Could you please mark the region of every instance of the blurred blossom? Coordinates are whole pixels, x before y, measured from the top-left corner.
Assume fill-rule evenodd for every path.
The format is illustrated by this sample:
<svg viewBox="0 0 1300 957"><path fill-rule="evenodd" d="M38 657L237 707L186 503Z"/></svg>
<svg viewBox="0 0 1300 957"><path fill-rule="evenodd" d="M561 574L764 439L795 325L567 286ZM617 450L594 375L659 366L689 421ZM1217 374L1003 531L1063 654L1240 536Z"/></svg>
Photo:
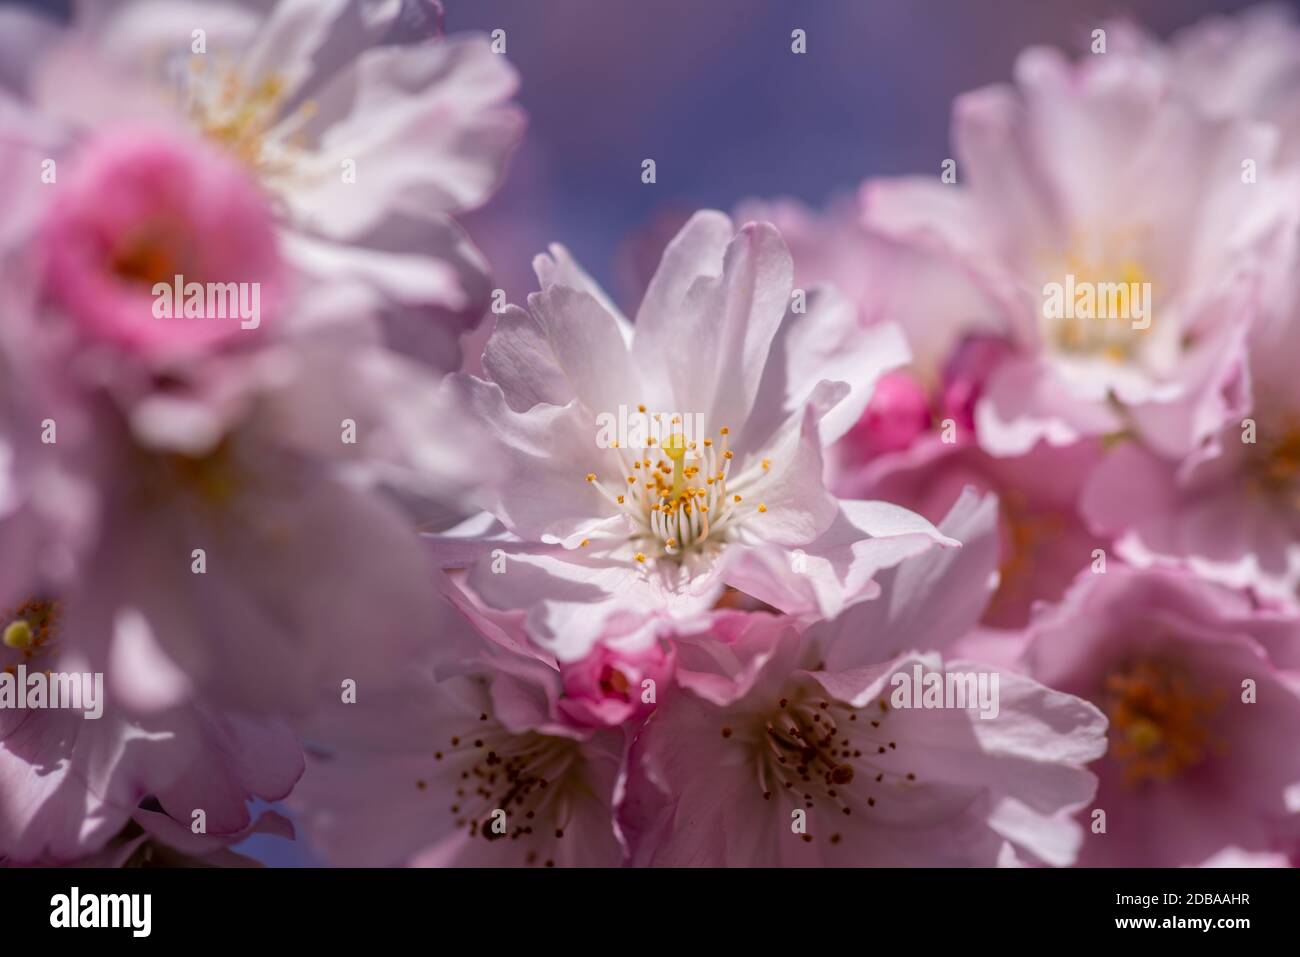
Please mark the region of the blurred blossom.
<svg viewBox="0 0 1300 957"><path fill-rule="evenodd" d="M253 6L220 0L206 3L115 0L80 4L71 25L61 32L29 21L20 25L41 56L24 55L29 71L17 82L32 109L60 125L66 140L143 121L180 127L201 135L247 168L270 198L277 213L282 254L310 281L352 282L365 291L390 340L443 370L459 365L457 337L480 319L491 295L486 262L450 217L483 203L498 182L522 131L522 114L508 103L518 81L505 59L492 53L484 36L425 37L437 18L420 14L415 3L367 3L360 0L285 0Z"/></svg>
<svg viewBox="0 0 1300 957"><path fill-rule="evenodd" d="M1224 847L1263 853L1293 848L1297 833L1293 790L1300 777L1300 756L1288 744L1300 730L1300 692L1280 667L1294 669L1300 660L1300 620L1255 609L1239 595L1178 571L1138 571L1116 568L1103 575L1085 575L1059 605L1037 617L1028 630L1021 664L1033 678L1093 701L1110 719L1107 757L1095 766L1101 782L1094 806L1105 811L1105 833L1090 833L1079 863L1102 866L1184 866L1200 864Z"/></svg>
<svg viewBox="0 0 1300 957"><path fill-rule="evenodd" d="M929 429L931 424L931 413L928 397L924 389L914 377L905 371L894 371L882 376L862 417L844 438L845 454L853 458L868 459L882 453L898 451L908 448L916 438Z"/></svg>
<svg viewBox="0 0 1300 957"><path fill-rule="evenodd" d="M1097 548L1105 555L1111 540L1092 531L1081 513L1079 496L1103 453L1094 440L1059 448L1041 443L1022 456L992 457L971 443L947 444L937 435L929 435L900 454L881 457L861 468L841 471L836 487L841 494L886 499L914 510L936 522L958 501L965 488L995 493L999 502L998 587L984 613L984 623L995 628L1023 628L1035 603L1057 601L1075 577L1097 563Z"/></svg>
<svg viewBox="0 0 1300 957"><path fill-rule="evenodd" d="M44 285L49 295L90 340L106 340L132 350L169 355L206 350L211 343L261 329L261 311L273 317L283 277L269 208L258 190L234 163L200 145L168 133L124 128L85 142L45 218L40 232L45 270ZM156 321L154 284L161 283L170 289L177 276L183 282L236 281L258 285L257 326L232 313L228 322L183 322L179 300L173 321Z"/></svg>
<svg viewBox="0 0 1300 957"><path fill-rule="evenodd" d="M958 284L972 283L979 294L963 303L963 312L994 319L1017 351L989 377L975 412L980 443L994 454L1021 454L1042 438L1056 445L1130 428L1165 449L1186 451L1199 443L1230 404L1220 393L1241 368L1243 331L1255 312L1263 262L1278 245L1285 219L1263 190L1243 180L1241 156L1256 157L1262 179L1271 175L1276 140L1268 130L1242 122L1211 120L1178 100L1167 76L1148 60L1117 49L1072 63L1057 51L1034 48L1017 58L1015 86L995 86L962 95L953 107L958 179L954 185L918 177L867 182L861 195L866 226L947 267ZM1128 297L1075 308L1079 288L1097 292L1121 283ZM915 284L918 277L897 271L892 281ZM1054 306L1048 288L1056 285L1066 301ZM941 326L960 317L936 317Z"/></svg>
<svg viewBox="0 0 1300 957"><path fill-rule="evenodd" d="M1300 29L1293 10L1278 2L1254 6L1236 15L1213 15L1178 31L1164 44L1135 21L1119 21L1108 26L1118 42L1135 48L1165 69L1178 95L1185 98L1212 116L1255 119L1274 125L1280 134L1279 160L1292 168L1300 159L1300 106L1295 95L1300 89Z"/></svg>
<svg viewBox="0 0 1300 957"><path fill-rule="evenodd" d="M1005 340L995 336L974 334L964 338L943 367L939 415L953 419L958 428L965 434L975 434L975 408L982 394L986 383L1001 361L1011 355L1011 348Z"/></svg>
<svg viewBox="0 0 1300 957"><path fill-rule="evenodd" d="M1288 204L1293 220L1290 249L1271 260L1277 276L1244 345L1245 367L1227 389L1233 397L1232 414L1218 420L1202 445L1182 455L1171 455L1156 443L1123 441L1113 447L1082 492L1081 507L1094 527L1116 537L1126 558L1141 565L1170 560L1189 562L1200 574L1229 585L1251 589L1270 600L1296 604L1300 596L1300 387L1292 359L1300 345L1300 280L1294 220L1300 204L1294 196Z"/></svg>
<svg viewBox="0 0 1300 957"><path fill-rule="evenodd" d="M287 795L302 772L302 757L295 735L281 722L230 715L199 701L136 718L119 706L111 692L98 702L103 714L92 718L75 709L0 709L0 791L5 799L0 819L0 863L73 863L97 851L133 819L186 844L195 809L202 810L204 835L188 841L189 846L216 848L222 839L241 839L254 822L245 803L254 796L275 801ZM45 670L71 674L93 670L77 645L76 619L59 600L30 600L15 608L0 609L7 641L0 647L0 671L8 678ZM115 662L120 667L149 669L150 662L139 659ZM15 622L25 623L29 640L13 641ZM148 797L152 810L140 805Z"/></svg>

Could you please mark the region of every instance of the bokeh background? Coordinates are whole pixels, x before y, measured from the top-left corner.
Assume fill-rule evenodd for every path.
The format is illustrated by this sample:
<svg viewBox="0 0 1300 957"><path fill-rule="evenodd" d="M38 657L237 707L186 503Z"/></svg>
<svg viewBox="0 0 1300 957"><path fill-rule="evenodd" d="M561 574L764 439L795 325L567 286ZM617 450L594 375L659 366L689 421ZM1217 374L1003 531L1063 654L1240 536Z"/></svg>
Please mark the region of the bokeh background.
<svg viewBox="0 0 1300 957"><path fill-rule="evenodd" d="M745 197L793 196L817 206L854 189L867 176L934 171L950 153L947 125L951 100L960 92L1009 78L1015 55L1026 46L1045 43L1076 51L1086 50L1092 29L1113 16L1131 16L1163 36L1213 13L1229 13L1253 5L1249 0L876 0L445 0L447 31L505 29L508 55L522 75L521 102L529 116L529 129L505 187L485 209L462 220L493 264L513 302L535 288L528 261L549 242L562 242L623 305L639 292L631 267L638 238L669 230L675 217L702 207L730 210ZM656 159L658 183L641 184L641 162ZM806 30L808 53L791 53L791 31Z"/></svg>
<svg viewBox="0 0 1300 957"><path fill-rule="evenodd" d="M728 210L747 197L793 196L816 206L853 190L868 176L938 171L948 148L949 107L955 94L1009 77L1016 54L1025 46L1047 43L1074 51L1086 50L1092 29L1114 16L1130 16L1163 36L1209 15L1245 9L1252 0L834 0L443 0L447 32L506 30L507 55L522 75L519 101L529 114L528 130L504 186L486 207L460 219L490 261L511 301L519 301L534 288L529 260L551 242L564 243L591 274L629 311L639 287L637 243L654 245L684 214L704 206ZM275 838L252 838L239 849L271 865L313 864L308 849ZM22 4L63 16L67 3L29 0ZM657 163L657 183L641 183L641 163L648 157ZM807 32L807 54L791 53L791 30Z"/></svg>

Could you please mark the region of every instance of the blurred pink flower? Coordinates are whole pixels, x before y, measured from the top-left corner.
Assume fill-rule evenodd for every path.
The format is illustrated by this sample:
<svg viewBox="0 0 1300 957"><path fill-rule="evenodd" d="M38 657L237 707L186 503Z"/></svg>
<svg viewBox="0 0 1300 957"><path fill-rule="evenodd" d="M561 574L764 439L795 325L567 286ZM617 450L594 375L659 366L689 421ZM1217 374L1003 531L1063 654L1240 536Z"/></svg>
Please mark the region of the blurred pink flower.
<svg viewBox="0 0 1300 957"><path fill-rule="evenodd" d="M354 284L369 295L369 309L392 344L445 370L459 365L458 336L479 321L491 296L486 263L451 217L481 204L495 188L522 132L522 114L508 102L518 84L515 72L482 36L433 37L435 22L427 17L412 35L399 3L377 5L353 0L287 0L255 7L233 2L165 4L147 0L79 4L71 27L57 32L31 16L24 34L37 49L24 51L19 89L35 111L60 124L69 143L86 134L146 122L190 130L215 144L247 167L273 202L285 259L314 281Z"/></svg>
<svg viewBox="0 0 1300 957"><path fill-rule="evenodd" d="M1215 429L1232 406L1231 384L1240 374L1244 333L1258 302L1261 265L1277 245L1284 216L1263 188L1243 175L1242 156L1253 158L1261 181L1271 175L1276 140L1270 130L1244 122L1208 119L1180 100L1169 80L1151 60L1119 49L1071 63L1052 49L1030 49L1016 61L1016 86L995 86L963 95L954 106L957 183L918 177L870 182L862 189L864 222L871 231L913 251L924 269L892 272L892 282L907 290L933 281L976 292L953 300L958 314L936 314L931 320L939 329L995 326L1016 351L989 376L975 411L979 442L996 455L1022 454L1042 439L1058 445L1129 428L1173 455L1188 451ZM1095 307L1099 318L1049 308L1049 290L1106 289L1102 284L1123 284L1131 298ZM1150 291L1143 315L1135 304Z"/></svg>
<svg viewBox="0 0 1300 957"><path fill-rule="evenodd" d="M99 699L100 717L83 717L83 711L27 708L0 710L0 859L7 863L67 863L98 851L131 820L147 813L140 802L152 798L149 818L155 829L169 829L189 848L212 847L224 837L241 836L254 824L246 803L256 796L271 801L286 797L303 771L303 758L295 735L280 722L230 714L199 701L140 718L126 713L109 691ZM16 676L20 664L30 672L52 670L77 677L90 666L69 635L60 604L45 600L30 600L0 614L8 638L14 622L26 622L27 641L0 643L0 670ZM186 841L178 835L190 835L195 810L202 810L206 835Z"/></svg>
<svg viewBox="0 0 1300 957"><path fill-rule="evenodd" d="M1296 605L1300 598L1300 408L1300 382L1295 373L1293 357L1300 346L1300 246L1300 232L1293 226L1290 236L1291 252L1273 263L1277 273L1265 307L1253 322L1246 345L1248 364L1233 387L1237 395L1232 414L1199 447L1180 457L1163 454L1160 448L1141 441L1123 441L1110 450L1085 486L1079 505L1091 526L1116 538L1121 554L1132 563L1146 565L1161 561L1186 562L1201 575L1235 587L1250 588L1267 599Z"/></svg>
<svg viewBox="0 0 1300 957"><path fill-rule="evenodd" d="M1023 456L996 457L969 443L945 443L939 435L929 435L906 451L875 460L862 468L842 470L833 487L841 495L894 501L936 522L942 518L968 486L998 497L998 587L985 612L984 623L997 628L1023 628L1035 603L1058 601L1078 572L1096 561L1095 549L1109 550L1110 538L1092 532L1080 512L1080 496L1103 453L1097 441L1088 440L1060 448L1040 443Z"/></svg>
<svg viewBox="0 0 1300 957"><path fill-rule="evenodd" d="M899 370L886 373L877 383L863 416L846 435L838 448L845 457L853 461L868 461L880 455L905 449L930 429L932 416L928 396L919 382L908 372Z"/></svg>
<svg viewBox="0 0 1300 957"><path fill-rule="evenodd" d="M221 343L261 333L263 317L270 323L284 296L280 286L285 281L269 207L240 167L213 150L170 133L137 128L121 129L84 143L51 202L41 227L46 290L89 340L107 340L121 347L169 357L208 350ZM173 301L172 289L178 275L181 283L217 284L257 288L258 315L245 321L238 311L239 293L230 301L230 315L193 317L183 316L183 301ZM168 288L169 314L161 318L154 312L157 282Z"/></svg>
<svg viewBox="0 0 1300 957"><path fill-rule="evenodd" d="M0 586L9 598L31 592L63 601L69 609L68 642L110 681L110 693L132 712L148 713L179 706L194 695L253 711L287 713L309 709L321 680L334 683L388 668L383 651L400 654L410 620L428 612L430 564L398 508L373 491L380 483L409 495L447 492L434 448L455 441L426 368L398 358L357 333L364 297L311 289L292 297L292 309L233 349L180 333L181 345L152 331L159 324L221 324L221 319L157 320L128 292L102 297L95 284L112 286L88 255L105 244L95 230L97 206L61 191L50 209L52 234L67 240L55 258L71 258L69 285L25 269L30 259L17 247L3 261L6 312L0 366L21 365L22 373L0 390L0 420L13 437L0 444L0 528L32 546L31 561ZM138 137L110 142L108 170L123 156L162 158L169 171L215 162L221 172L191 199L198 211L187 220L176 208L185 178L154 175L143 185L122 169L113 196L132 205L141 222L171 222L189 230L183 252L198 267L238 267L239 237L199 226L239 227L220 218L232 189L246 201L235 169L189 145ZM345 443L341 430L352 420L357 441ZM377 615L357 598L372 599L389 617ZM167 240L159 247L178 255L182 247ZM248 267L265 271L274 265L262 258Z"/></svg>
<svg viewBox="0 0 1300 957"><path fill-rule="evenodd" d="M1079 860L1084 865L1168 867L1198 865L1225 849L1264 852L1292 849L1300 829L1300 752L1289 745L1300 732L1300 689L1295 670L1300 663L1300 618L1257 608L1241 595L1182 572L1113 567L1104 574L1084 574L1059 605L1045 609L1026 630L1021 664L1033 678L1091 701L1108 713L1109 751L1095 769L1101 781L1092 810L1105 811L1105 832L1090 830Z"/></svg>
<svg viewBox="0 0 1300 957"><path fill-rule="evenodd" d="M1293 10L1280 3L1261 3L1236 14L1208 16L1179 31L1163 42L1134 22L1122 21L1106 25L1112 43L1139 52L1160 65L1179 95L1213 117L1257 120L1275 126L1281 137L1278 155L1281 162L1293 168L1300 158L1300 35Z"/></svg>
<svg viewBox="0 0 1300 957"><path fill-rule="evenodd" d="M1003 337L974 333L963 338L944 365L941 380L938 414L940 418L951 418L962 436L975 436L975 408L984 391L986 384L1001 363L1013 354L1010 344Z"/></svg>

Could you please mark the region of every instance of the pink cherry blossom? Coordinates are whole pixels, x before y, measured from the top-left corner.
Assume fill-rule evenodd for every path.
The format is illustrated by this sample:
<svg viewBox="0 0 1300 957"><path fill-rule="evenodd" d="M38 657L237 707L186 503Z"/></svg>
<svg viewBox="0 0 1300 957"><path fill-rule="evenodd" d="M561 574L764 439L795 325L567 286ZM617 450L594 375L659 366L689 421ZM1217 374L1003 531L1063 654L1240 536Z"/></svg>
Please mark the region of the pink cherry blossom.
<svg viewBox="0 0 1300 957"><path fill-rule="evenodd" d="M996 455L1022 454L1042 439L1058 445L1128 429L1174 454L1192 449L1212 431L1231 407L1230 385L1240 374L1243 338L1260 296L1261 267L1279 241L1285 213L1242 174L1241 156L1252 156L1260 169L1272 169L1276 140L1268 129L1241 121L1208 118L1181 99L1166 74L1151 59L1119 49L1071 62L1055 50L1029 49L1017 61L1015 82L963 94L953 108L958 177L954 184L920 177L866 183L861 195L867 229L912 251L925 271L896 271L893 281L912 288L920 277L973 294L952 298L957 313L935 314L937 327L994 328L1014 349L986 381L975 411L979 442ZM1114 307L1073 309L1080 290L1104 289L1104 284L1123 284L1131 299ZM1136 303L1148 290L1150 307L1139 317Z"/></svg>
<svg viewBox="0 0 1300 957"><path fill-rule="evenodd" d="M239 166L216 151L171 133L142 129L121 129L84 143L47 211L41 230L47 293L87 337L151 355L176 356L210 349L219 344L262 332L262 315L272 324L284 280L269 204ZM217 316L185 317L182 300L173 301L172 287L178 276L181 282L256 287L260 309L255 321L244 321L238 312ZM165 318L156 313L157 283L164 285L169 306Z"/></svg>
<svg viewBox="0 0 1300 957"><path fill-rule="evenodd" d="M468 618L437 616L441 641L456 648L456 661L432 675L427 659L416 659L402 678L351 703L322 711L310 732L318 747L291 802L311 843L332 863L353 866L615 866L625 853L613 816L625 736L612 728L575 726L560 707L565 684L555 665L518 649L523 636L517 625L478 612L463 596L455 602Z"/></svg>
<svg viewBox="0 0 1300 957"><path fill-rule="evenodd" d="M1079 863L1106 866L1184 866L1200 864L1226 848L1262 853L1293 848L1300 824L1296 795L1300 780L1300 759L1289 744L1300 731L1300 689L1293 671L1300 662L1300 621L1293 615L1261 610L1240 594L1178 571L1112 568L1105 574L1083 574L1061 603L1037 616L1027 631L1021 664L1034 679L1087 699L1106 711L1109 721L1107 757L1094 767L1101 781L1092 808L1105 811L1105 832L1089 830Z"/></svg>
<svg viewBox="0 0 1300 957"><path fill-rule="evenodd" d="M1064 815L1088 801L1096 782L1081 766L1101 754L1102 716L1087 703L1003 672L998 716L982 720L974 707L930 710L891 707L893 676L919 668L929 672L972 671L977 664L943 660L938 651L972 627L987 598L993 561L995 502L964 497L940 528L968 544L959 552L932 551L907 560L886 574L887 597L854 606L833 622L801 629L792 621L761 613L742 616L695 646L682 644L679 663L680 692L664 699L634 744L622 820L636 863L668 866L989 865L1022 861L1069 864L1082 837ZM791 826L803 813L805 829Z"/></svg>
<svg viewBox="0 0 1300 957"><path fill-rule="evenodd" d="M203 7L204 49L193 49L196 12L191 6L125 1L79 4L71 25L61 31L29 15L21 33L33 46L18 58L19 88L32 109L60 127L65 151L86 136L144 122L196 132L246 167L273 201L281 251L297 270L317 280L352 284L368 295L368 313L391 344L444 370L459 365L458 336L478 323L492 293L485 260L452 218L483 203L495 188L522 133L523 116L509 101L518 83L515 72L482 35L441 36L439 19L406 3L364 4L341 0L286 0L256 6L220 0Z"/></svg>
<svg viewBox="0 0 1300 957"><path fill-rule="evenodd" d="M698 213L669 246L632 326L559 246L535 262L543 290L529 297L529 312L512 308L502 316L483 356L489 380L463 376L456 380L467 415L486 424L505 464L501 474L485 476L483 501L494 527L480 521L430 541L446 567L463 567L475 552L482 557L469 569L468 584L491 607L527 609L529 633L564 662L585 657L614 614L651 614L689 629L708 622L704 616L728 584L787 612L830 614L878 592L872 574L934 544L954 545L920 517L883 502L838 502L822 484L822 450L859 419L878 374L907 360L899 331L885 324L862 334L852 307L831 290L821 290L798 312L793 308L790 256L773 226L751 223L737 231L724 215ZM663 433L637 442L603 433L601 423L640 414Z"/></svg>

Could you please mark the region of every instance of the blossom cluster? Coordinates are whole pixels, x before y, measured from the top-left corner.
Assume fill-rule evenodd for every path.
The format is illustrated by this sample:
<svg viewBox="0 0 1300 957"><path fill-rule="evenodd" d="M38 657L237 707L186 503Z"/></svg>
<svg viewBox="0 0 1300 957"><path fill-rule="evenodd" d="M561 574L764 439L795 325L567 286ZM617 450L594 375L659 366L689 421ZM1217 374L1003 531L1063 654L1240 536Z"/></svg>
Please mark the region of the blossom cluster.
<svg viewBox="0 0 1300 957"><path fill-rule="evenodd" d="M782 198L693 213L648 264L641 300L624 311L560 244L535 256L536 291L509 305L459 218L492 196L525 133L516 72L494 36L445 32L439 7L426 1L85 2L68 24L7 7L0 16L0 864L248 863L237 847L254 833L301 839L327 864L394 866L925 866L1290 865L1300 858L1300 380L1291 369L1300 323L1300 26L1272 7L1207 21L1164 41L1127 22L1099 23L1086 50L1022 52L1011 82L962 94L952 106L953 153L921 176L866 180L852 198L819 210ZM83 675L100 694L68 707Z"/></svg>

